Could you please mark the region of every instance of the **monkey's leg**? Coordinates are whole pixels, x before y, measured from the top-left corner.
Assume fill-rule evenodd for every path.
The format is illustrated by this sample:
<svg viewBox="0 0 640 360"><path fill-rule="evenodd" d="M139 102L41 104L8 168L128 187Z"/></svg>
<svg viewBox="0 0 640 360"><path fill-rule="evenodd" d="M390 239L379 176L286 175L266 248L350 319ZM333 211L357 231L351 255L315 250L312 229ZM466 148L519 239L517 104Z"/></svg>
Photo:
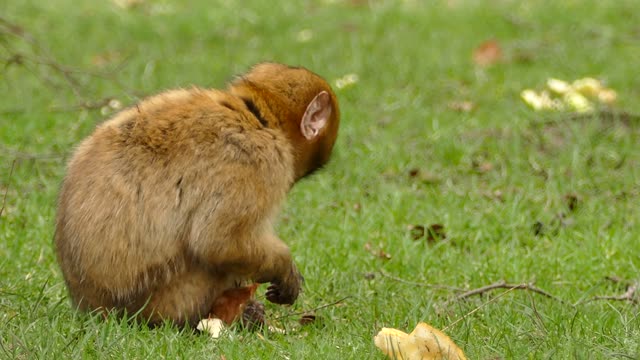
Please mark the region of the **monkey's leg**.
<svg viewBox="0 0 640 360"><path fill-rule="evenodd" d="M148 298L148 302L140 314L152 324L157 324L169 320L179 326L189 325L194 326L203 318L207 317L215 299L221 294L222 290L229 287L225 280L215 276L205 269L196 268L174 275L168 284L156 287Z"/></svg>

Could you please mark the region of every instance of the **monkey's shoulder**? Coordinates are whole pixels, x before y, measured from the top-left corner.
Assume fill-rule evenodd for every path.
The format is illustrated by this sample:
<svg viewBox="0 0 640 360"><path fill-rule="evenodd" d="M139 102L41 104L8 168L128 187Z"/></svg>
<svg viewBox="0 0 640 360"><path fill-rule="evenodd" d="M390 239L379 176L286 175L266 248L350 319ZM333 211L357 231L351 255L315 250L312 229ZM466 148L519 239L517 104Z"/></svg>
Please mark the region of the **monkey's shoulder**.
<svg viewBox="0 0 640 360"><path fill-rule="evenodd" d="M283 131L265 127L246 107L241 99L222 91L193 88L168 91L148 98L122 111L99 126L94 133L81 143L70 163L69 171L124 173L137 176L145 176L156 173L179 172L189 172L195 169L241 168L243 173L266 174L273 173L290 175L293 165L293 150Z"/></svg>
<svg viewBox="0 0 640 360"><path fill-rule="evenodd" d="M96 141L129 148L143 148L156 155L176 155L182 152L198 152L201 156L203 152L214 151L218 153L226 151L239 152L238 157L243 153L250 157L260 158L265 156L269 157L280 152L291 152L286 136L279 130L266 128L247 108L241 99L222 91L194 88L171 90L148 98L118 114L100 126L93 135Z"/></svg>

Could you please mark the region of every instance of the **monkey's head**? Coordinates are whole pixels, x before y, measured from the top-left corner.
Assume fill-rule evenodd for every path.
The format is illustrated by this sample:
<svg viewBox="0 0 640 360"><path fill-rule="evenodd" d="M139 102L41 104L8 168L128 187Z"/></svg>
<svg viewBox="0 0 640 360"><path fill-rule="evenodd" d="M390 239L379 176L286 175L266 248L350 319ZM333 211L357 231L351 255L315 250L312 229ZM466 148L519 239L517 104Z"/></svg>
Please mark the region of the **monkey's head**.
<svg viewBox="0 0 640 360"><path fill-rule="evenodd" d="M247 73L241 76L230 85L230 92L240 97L250 109L267 126L283 130L293 146L295 162L295 176L297 180L315 171L328 162L337 136L340 117L337 99L329 84L321 77L307 69L274 63L262 63L255 66Z"/></svg>

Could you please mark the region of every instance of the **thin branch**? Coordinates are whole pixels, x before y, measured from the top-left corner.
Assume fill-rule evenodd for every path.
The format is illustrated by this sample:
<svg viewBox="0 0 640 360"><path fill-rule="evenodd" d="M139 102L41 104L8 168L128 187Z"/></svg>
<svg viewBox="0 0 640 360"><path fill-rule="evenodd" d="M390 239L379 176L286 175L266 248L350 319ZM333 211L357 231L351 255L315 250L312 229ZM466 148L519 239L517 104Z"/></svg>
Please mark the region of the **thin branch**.
<svg viewBox="0 0 640 360"><path fill-rule="evenodd" d="M588 300L588 302L601 300L618 301L629 301L635 304L638 303L638 298L636 297L636 293L638 289L638 284L635 284L628 286L627 290L624 294L617 296L596 296Z"/></svg>
<svg viewBox="0 0 640 360"><path fill-rule="evenodd" d="M452 323L442 329L445 332L460 322L489 304L494 302L506 295L515 290L515 288L512 288L500 294L486 302L482 304L466 314L456 320Z"/></svg>
<svg viewBox="0 0 640 360"><path fill-rule="evenodd" d="M14 162L16 161L31 160L52 161L56 161L62 159L69 154L63 153L46 153L38 154L19 151L16 151L9 148L6 148L0 145L0 155L14 158Z"/></svg>
<svg viewBox="0 0 640 360"><path fill-rule="evenodd" d="M2 205L0 208L0 218L1 218L5 209L6 201L12 176L16 162L16 160L14 159L11 166L8 179L3 198Z"/></svg>
<svg viewBox="0 0 640 360"><path fill-rule="evenodd" d="M317 311L328 307L335 306L339 304L352 297L353 296L347 296L342 298L331 303L325 304L309 310L299 312L289 313L275 318L272 320L279 320L285 318L287 318L293 316L298 316L303 315Z"/></svg>
<svg viewBox="0 0 640 360"><path fill-rule="evenodd" d="M462 300L472 296L479 295L498 289L521 290L525 290L533 292L542 295L546 297L557 301L563 304L567 304L566 302L559 298L535 286L531 283L510 284L505 282L504 279L500 281L492 284L468 291L459 295L455 297L454 301Z"/></svg>
<svg viewBox="0 0 640 360"><path fill-rule="evenodd" d="M107 97L101 100L93 101L83 101L77 104L69 106L56 106L49 108L49 111L54 112L71 112L81 110L96 110L101 109L106 106L110 106L110 103L115 99L112 97Z"/></svg>
<svg viewBox="0 0 640 360"><path fill-rule="evenodd" d="M126 57L121 61L110 71L93 71L82 69L78 69L59 63L48 49L33 36L22 27L1 16L0 17L0 35L7 34L27 43L31 48L32 54L25 54L10 46L8 42L2 42L3 47L10 53L9 57L0 59L8 66L14 64L22 66L35 74L39 66L51 69L55 73L59 75L77 98L84 100L83 94L87 93L86 88L80 80L82 75L109 80L127 92L128 95L134 97L140 97L140 95L128 87L117 78L117 74L127 65L131 58L130 56ZM58 88L58 86L52 77L48 76L43 73L37 74L39 79L51 87Z"/></svg>
<svg viewBox="0 0 640 360"><path fill-rule="evenodd" d="M395 276L388 273L381 269L380 268L379 272L382 276L386 277L395 281L410 285L423 287L452 290L461 292L463 290L459 288L447 285L436 284L432 284L417 282L409 281Z"/></svg>

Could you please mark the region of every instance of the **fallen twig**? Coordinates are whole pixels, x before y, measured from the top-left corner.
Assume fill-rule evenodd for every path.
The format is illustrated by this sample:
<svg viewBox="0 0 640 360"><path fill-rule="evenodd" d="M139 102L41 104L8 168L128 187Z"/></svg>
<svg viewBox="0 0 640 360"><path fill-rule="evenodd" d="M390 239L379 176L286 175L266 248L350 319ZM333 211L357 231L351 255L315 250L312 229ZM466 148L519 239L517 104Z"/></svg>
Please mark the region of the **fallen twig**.
<svg viewBox="0 0 640 360"><path fill-rule="evenodd" d="M445 331L449 330L449 329L469 316L473 314L489 304L496 301L500 298L515 290L515 288L511 288L477 307L471 311L456 320L441 330Z"/></svg>
<svg viewBox="0 0 640 360"><path fill-rule="evenodd" d="M505 282L504 279L500 281L492 284L468 291L459 295L455 297L454 301L462 300L472 296L479 295L489 292L496 289L523 290L530 291L542 295L546 297L557 301L563 304L567 304L565 301L535 286L531 283L510 284Z"/></svg>
<svg viewBox="0 0 640 360"><path fill-rule="evenodd" d="M42 67L50 69L53 73L58 74L77 98L83 100L82 103L90 103L84 98L84 94L88 93L86 87L81 80L80 75L103 79L111 81L126 91L129 96L136 97L140 96L129 88L117 78L117 74L124 68L130 59L130 57L126 57L110 71L94 71L83 69L78 69L59 63L51 53L49 49L41 43L32 35L19 25L1 16L0 17L0 35L5 34L9 35L18 39L29 45L31 54L26 54L12 47L9 42L3 42L2 46L9 52L9 56L0 59L6 66L15 65L19 65L32 72L42 81L48 85L58 89L59 85L54 78L45 73L38 73L37 68ZM84 105L78 108L85 109Z"/></svg>
<svg viewBox="0 0 640 360"><path fill-rule="evenodd" d="M9 157L14 158L14 162L16 161L33 160L56 161L64 158L69 154L65 153L40 153L42 154L31 153L13 150L9 148L6 148L0 145L0 156L5 156Z"/></svg>
<svg viewBox="0 0 640 360"><path fill-rule="evenodd" d="M637 283L628 286L626 291L624 294L616 296L596 296L588 300L588 302L601 300L618 301L629 301L635 304L637 304L639 300L636 294L638 287Z"/></svg>
<svg viewBox="0 0 640 360"><path fill-rule="evenodd" d="M11 180L12 175L15 167L16 160L14 159L11 166L7 183L3 197L2 205L0 208L0 218L1 218L5 209L5 206Z"/></svg>
<svg viewBox="0 0 640 360"><path fill-rule="evenodd" d="M81 110L98 110L103 108L107 106L111 106L112 101L114 101L114 97L107 97L101 100L93 101L83 101L77 104L68 106L56 106L48 109L52 112L69 112ZM114 110L118 110L115 107Z"/></svg>
<svg viewBox="0 0 640 360"><path fill-rule="evenodd" d="M285 318L287 318L293 316L298 316L307 314L329 307L337 305L345 301L346 299L351 298L351 296L347 296L342 298L331 303L325 304L309 310L299 312L289 313L275 318L272 320L279 320Z"/></svg>

